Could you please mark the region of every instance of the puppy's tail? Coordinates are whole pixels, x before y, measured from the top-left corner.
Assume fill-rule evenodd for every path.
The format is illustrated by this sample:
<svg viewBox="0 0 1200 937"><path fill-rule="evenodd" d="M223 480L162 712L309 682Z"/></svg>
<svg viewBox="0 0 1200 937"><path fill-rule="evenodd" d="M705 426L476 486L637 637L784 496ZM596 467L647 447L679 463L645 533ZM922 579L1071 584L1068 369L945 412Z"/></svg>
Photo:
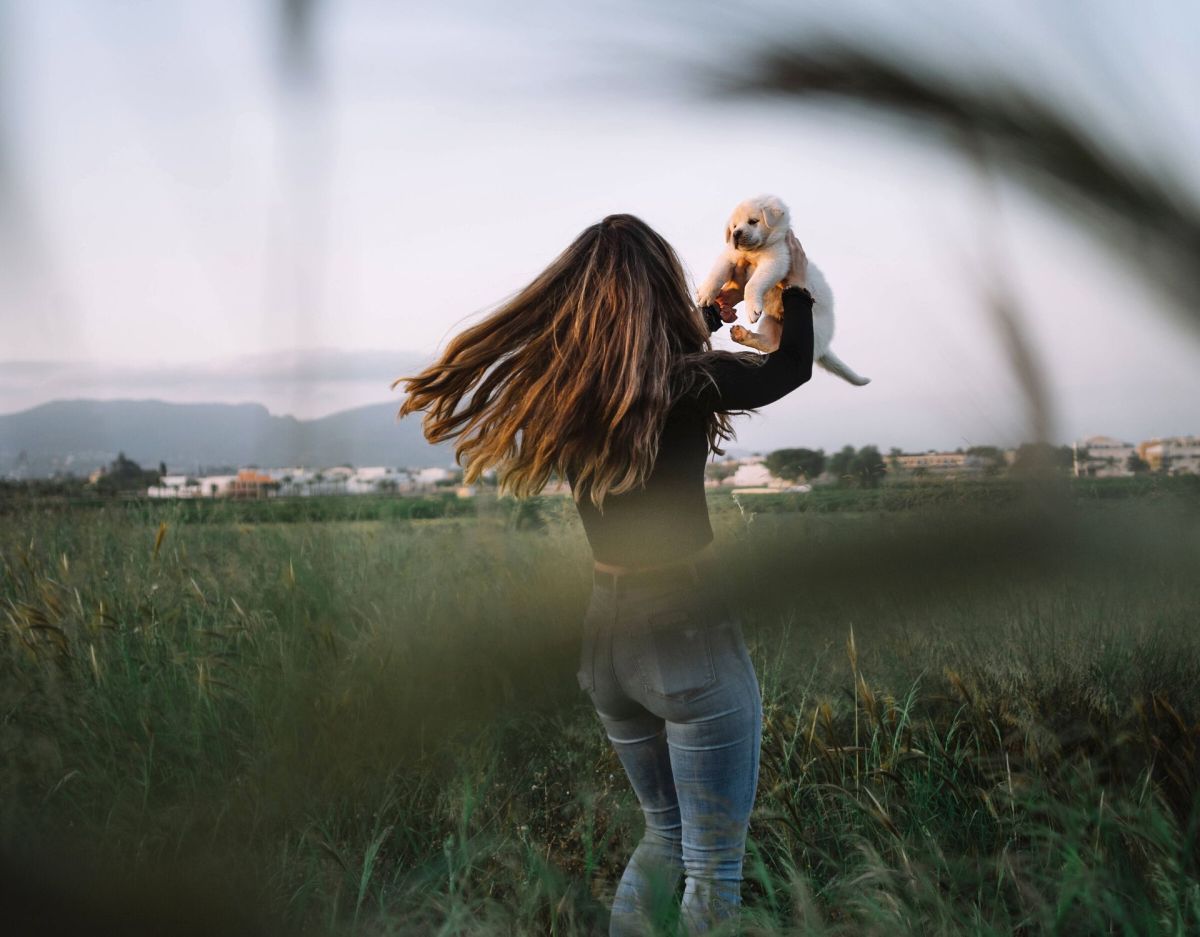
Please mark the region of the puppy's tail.
<svg viewBox="0 0 1200 937"><path fill-rule="evenodd" d="M848 366L830 350L817 359L816 363L831 373L856 386L862 386L869 383L870 379L859 375Z"/></svg>

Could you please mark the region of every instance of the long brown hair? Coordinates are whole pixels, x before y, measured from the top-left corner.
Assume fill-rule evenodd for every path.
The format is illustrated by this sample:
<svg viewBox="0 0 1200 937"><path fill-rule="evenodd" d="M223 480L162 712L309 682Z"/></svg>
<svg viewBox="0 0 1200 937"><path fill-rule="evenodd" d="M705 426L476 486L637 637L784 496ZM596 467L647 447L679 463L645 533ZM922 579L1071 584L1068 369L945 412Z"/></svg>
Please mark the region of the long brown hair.
<svg viewBox="0 0 1200 937"><path fill-rule="evenodd" d="M713 352L704 322L689 294L683 267L671 246L642 220L629 214L614 214L589 227L532 282L485 319L455 336L440 359L415 376L396 379L408 391L398 416L424 410L423 433L431 443L458 437L455 452L467 483L494 466L500 489L521 496L537 493L554 474L572 478L575 497L601 506L606 494L618 494L643 485L655 462L661 428L675 399L705 377L705 363L729 353ZM707 420L708 445L719 454L719 442L733 437L728 413L712 413Z"/></svg>

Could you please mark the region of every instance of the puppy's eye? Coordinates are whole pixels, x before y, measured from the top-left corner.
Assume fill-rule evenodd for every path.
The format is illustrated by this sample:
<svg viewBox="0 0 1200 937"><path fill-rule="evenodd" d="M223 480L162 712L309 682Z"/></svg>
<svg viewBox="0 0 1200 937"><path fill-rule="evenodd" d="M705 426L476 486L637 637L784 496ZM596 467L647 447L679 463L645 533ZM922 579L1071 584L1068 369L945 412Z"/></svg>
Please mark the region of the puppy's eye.
<svg viewBox="0 0 1200 937"><path fill-rule="evenodd" d="M755 225L758 223L758 219L749 219L748 222L751 225Z"/></svg>

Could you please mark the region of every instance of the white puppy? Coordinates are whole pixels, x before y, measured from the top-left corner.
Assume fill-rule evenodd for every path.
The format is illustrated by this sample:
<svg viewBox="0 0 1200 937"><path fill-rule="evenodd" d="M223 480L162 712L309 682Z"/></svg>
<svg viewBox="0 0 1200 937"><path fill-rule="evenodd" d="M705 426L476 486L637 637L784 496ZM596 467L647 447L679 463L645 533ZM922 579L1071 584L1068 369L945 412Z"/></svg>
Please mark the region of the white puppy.
<svg viewBox="0 0 1200 937"><path fill-rule="evenodd" d="M789 271L790 261L787 237L790 226L790 214L786 205L776 196L765 195L741 202L731 215L725 231L727 247L698 291L699 304L703 306L712 304L721 290L731 281L738 282L737 271L749 267L753 270L744 285L744 304L751 323L756 324L765 310L769 317L760 332L752 332L736 324L731 330L731 338L766 354L778 348L783 297L777 286ZM817 364L853 384L861 386L870 382L843 363L829 348L834 332L833 295L822 273L810 260L807 267L807 288L813 297L814 359Z"/></svg>

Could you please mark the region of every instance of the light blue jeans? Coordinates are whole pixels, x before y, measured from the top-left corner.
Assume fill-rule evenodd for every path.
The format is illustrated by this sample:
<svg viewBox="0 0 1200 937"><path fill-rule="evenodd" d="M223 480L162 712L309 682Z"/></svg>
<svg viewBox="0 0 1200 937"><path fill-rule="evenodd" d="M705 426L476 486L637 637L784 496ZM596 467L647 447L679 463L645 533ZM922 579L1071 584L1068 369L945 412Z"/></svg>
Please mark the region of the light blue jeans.
<svg viewBox="0 0 1200 937"><path fill-rule="evenodd" d="M630 588L594 585L584 624L578 683L588 693L645 814L645 830L616 889L609 935L649 934L672 910L680 875L686 875L681 915L688 934L704 933L737 913L748 824L758 781L762 719L761 693L739 623L710 585L696 582Z"/></svg>

